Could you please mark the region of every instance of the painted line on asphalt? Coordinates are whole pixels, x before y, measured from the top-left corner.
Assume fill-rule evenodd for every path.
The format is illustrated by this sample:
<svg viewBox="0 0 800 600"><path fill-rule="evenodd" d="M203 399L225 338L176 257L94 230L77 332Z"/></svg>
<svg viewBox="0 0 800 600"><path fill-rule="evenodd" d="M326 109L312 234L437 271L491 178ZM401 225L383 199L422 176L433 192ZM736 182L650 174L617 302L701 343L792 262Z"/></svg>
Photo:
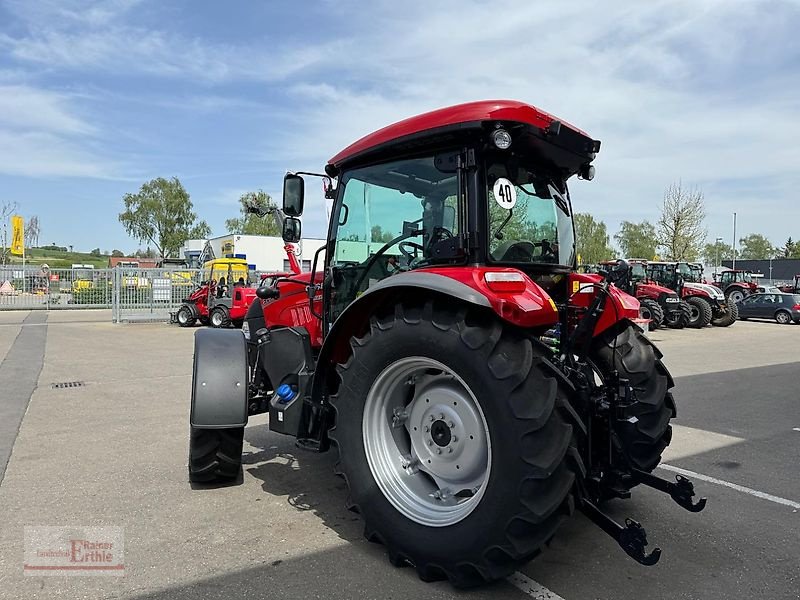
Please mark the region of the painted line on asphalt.
<svg viewBox="0 0 800 600"><path fill-rule="evenodd" d="M507 578L507 581L526 594L537 600L564 600L563 598L537 582L518 571Z"/></svg>
<svg viewBox="0 0 800 600"><path fill-rule="evenodd" d="M791 507L796 510L800 510L800 503L733 483L670 465L664 464L660 464L660 468L686 476L722 486L766 500L779 504Z"/></svg>

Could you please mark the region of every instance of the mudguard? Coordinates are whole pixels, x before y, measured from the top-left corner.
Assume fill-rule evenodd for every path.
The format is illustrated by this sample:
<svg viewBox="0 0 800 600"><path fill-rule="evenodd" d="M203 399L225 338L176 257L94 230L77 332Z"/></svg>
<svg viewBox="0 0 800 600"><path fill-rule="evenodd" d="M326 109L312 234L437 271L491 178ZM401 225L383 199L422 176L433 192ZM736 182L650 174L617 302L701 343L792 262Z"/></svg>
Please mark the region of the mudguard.
<svg viewBox="0 0 800 600"><path fill-rule="evenodd" d="M190 420L191 425L197 428L220 429L246 426L247 421L247 408L248 366L246 342L242 332L238 330L205 328L195 332L194 358Z"/></svg>

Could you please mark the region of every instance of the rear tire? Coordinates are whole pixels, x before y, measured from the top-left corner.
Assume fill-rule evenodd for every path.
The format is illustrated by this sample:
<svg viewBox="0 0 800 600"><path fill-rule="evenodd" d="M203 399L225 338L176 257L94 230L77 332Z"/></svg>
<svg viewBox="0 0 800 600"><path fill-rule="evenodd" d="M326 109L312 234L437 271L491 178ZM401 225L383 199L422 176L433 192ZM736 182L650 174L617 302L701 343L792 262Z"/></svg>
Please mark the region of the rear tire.
<svg viewBox="0 0 800 600"><path fill-rule="evenodd" d="M663 326L664 312L660 305L654 300L646 298L640 301L640 318L646 319L650 319L650 330L655 330Z"/></svg>
<svg viewBox="0 0 800 600"><path fill-rule="evenodd" d="M209 313L209 322L212 327L217 328L225 328L229 327L231 323L228 311L225 307L219 306L221 307L216 307Z"/></svg>
<svg viewBox="0 0 800 600"><path fill-rule="evenodd" d="M783 310L779 310L775 315L775 319L777 323L783 325L787 325L792 323L792 319L791 314L787 311Z"/></svg>
<svg viewBox="0 0 800 600"><path fill-rule="evenodd" d="M624 454L633 466L650 473L660 462L663 451L670 444L672 433L670 419L676 417L676 408L670 389L674 383L661 360L662 353L653 345L632 325L628 324L621 331L617 328L603 333L595 342L592 352L595 363L605 374L616 369L621 378L628 379L634 392L636 401L628 410L630 415L637 418L635 423L626 422L618 425L617 431Z"/></svg>
<svg viewBox="0 0 800 600"><path fill-rule="evenodd" d="M712 325L722 327L727 327L733 324L739 317L738 306L734 303L728 303L726 312L718 317L712 319Z"/></svg>
<svg viewBox="0 0 800 600"><path fill-rule="evenodd" d="M241 470L241 465L244 427L224 429L205 429L190 427L189 461L189 478L191 482L202 483L213 483L230 481L237 478Z"/></svg>
<svg viewBox="0 0 800 600"><path fill-rule="evenodd" d="M176 319L178 323L181 327L190 327L195 325L196 320L193 312L190 306L186 305L182 305L178 310L176 315Z"/></svg>
<svg viewBox="0 0 800 600"><path fill-rule="evenodd" d="M385 544L393 565L413 564L423 581L447 578L455 587L469 587L505 577L542 551L566 516L573 512L575 479L583 467L575 446L571 409L564 390L546 356L549 352L489 314L452 306L452 302L429 301L423 305L397 304L389 314L371 318L369 330L362 338L351 338L352 356L338 368L342 384L331 402L336 412L336 424L329 433L338 450L337 473L343 475L349 488L348 507L362 514L366 538ZM463 446L447 464L447 446L442 459L432 452L440 445L412 428L430 426L431 437L440 416L466 409L471 403L483 426L463 428ZM448 487L452 508L432 495L443 489L428 471L453 462L467 460L468 452L485 457L485 478L469 492L455 484ZM420 461L417 472L406 478L391 464L405 454ZM392 427L392 406L409 414L401 425ZM408 374L415 361L440 365ZM417 455L413 442L418 435L427 441ZM444 396L440 390L462 390L459 395ZM390 402L377 410L376 402ZM460 420L451 431L460 432ZM471 474L475 463L467 464Z"/></svg>
<svg viewBox="0 0 800 600"><path fill-rule="evenodd" d="M734 304L744 299L745 295L743 291L737 288L729 291L726 295L726 299L728 303Z"/></svg>
<svg viewBox="0 0 800 600"><path fill-rule="evenodd" d="M690 309L688 326L692 328L701 329L708 325L711 321L713 314L711 306L706 300L698 296L690 296L686 301Z"/></svg>
<svg viewBox="0 0 800 600"><path fill-rule="evenodd" d="M665 311L664 322L667 327L674 329L681 329L685 327L689 321L690 317L691 309L685 301L681 300L670 312Z"/></svg>

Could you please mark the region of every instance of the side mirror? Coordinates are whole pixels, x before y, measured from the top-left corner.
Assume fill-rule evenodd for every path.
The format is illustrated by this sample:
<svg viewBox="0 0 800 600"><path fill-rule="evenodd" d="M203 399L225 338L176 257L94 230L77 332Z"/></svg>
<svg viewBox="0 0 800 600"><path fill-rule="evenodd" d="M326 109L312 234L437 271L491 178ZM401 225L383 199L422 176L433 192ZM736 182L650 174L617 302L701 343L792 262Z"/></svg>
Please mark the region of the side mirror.
<svg viewBox="0 0 800 600"><path fill-rule="evenodd" d="M287 217L297 217L302 216L304 200L304 179L300 176L289 173L284 176L283 195L283 210Z"/></svg>
<svg viewBox="0 0 800 600"><path fill-rule="evenodd" d="M276 287L268 286L262 286L256 289L256 296L261 299L266 300L278 298L280 295L280 291Z"/></svg>
<svg viewBox="0 0 800 600"><path fill-rule="evenodd" d="M300 241L301 237L301 221L294 217L287 217L284 221L282 231L282 237L285 243L296 243Z"/></svg>

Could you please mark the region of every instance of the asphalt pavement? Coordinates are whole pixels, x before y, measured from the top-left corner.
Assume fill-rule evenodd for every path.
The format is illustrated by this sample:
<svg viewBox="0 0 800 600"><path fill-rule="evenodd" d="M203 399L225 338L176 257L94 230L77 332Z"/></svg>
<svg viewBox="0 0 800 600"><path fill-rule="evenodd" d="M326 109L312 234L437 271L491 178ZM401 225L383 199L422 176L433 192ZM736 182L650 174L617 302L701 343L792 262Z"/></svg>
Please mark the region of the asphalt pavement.
<svg viewBox="0 0 800 600"><path fill-rule="evenodd" d="M188 405L193 331L163 324L112 325L106 312L52 311L44 325L26 313L0 313L0 404L27 407L19 430L2 424L0 446L14 444L0 490L0 598L325 598L329 600L357 598L565 598L800 598L800 479L796 476L800 442L799 327L741 321L732 327L652 333L676 379L678 410L674 440L658 473L673 478L676 469L699 474L695 489L709 501L702 514L687 513L658 491L636 488L632 500L609 502L608 509L617 519L634 518L646 527L651 545L663 548L662 560L654 567L640 567L581 515L569 520L557 534L549 551L523 568L515 580L459 593L446 583L424 584L411 569L390 567L382 547L363 540L361 520L344 508L344 483L332 474L333 456L297 451L291 439L269 432L265 416L254 418L247 429L243 475L235 484L213 489L192 489L186 475ZM22 574L23 528L27 525L107 525L125 528L125 577L41 577ZM8 382L5 374L22 355L35 366ZM35 368L37 354L42 366L32 394L23 386ZM53 388L63 382L81 382L81 388ZM47 336L43 343L34 340L36 330Z"/></svg>

